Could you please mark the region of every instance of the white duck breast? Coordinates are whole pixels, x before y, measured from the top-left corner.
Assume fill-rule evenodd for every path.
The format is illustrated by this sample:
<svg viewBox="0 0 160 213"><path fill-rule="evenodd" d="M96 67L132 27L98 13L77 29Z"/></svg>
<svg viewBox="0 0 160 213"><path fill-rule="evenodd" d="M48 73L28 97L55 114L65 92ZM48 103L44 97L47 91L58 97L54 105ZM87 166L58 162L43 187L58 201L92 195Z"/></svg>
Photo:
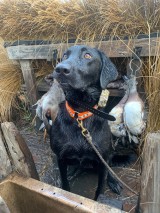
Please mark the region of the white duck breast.
<svg viewBox="0 0 160 213"><path fill-rule="evenodd" d="M124 121L126 125L130 132L134 135L140 135L142 132L144 128L143 113L142 103L137 101L132 101L127 103L126 104L124 110Z"/></svg>
<svg viewBox="0 0 160 213"><path fill-rule="evenodd" d="M126 93L125 95L118 104L113 108L109 114L114 116L117 119L114 121L108 121L112 134L117 137L121 137L126 136L126 131L125 127L123 123L123 114L124 106L128 98L128 90L127 88Z"/></svg>
<svg viewBox="0 0 160 213"><path fill-rule="evenodd" d="M126 126L130 133L136 136L140 135L143 131L144 130L146 125L144 119L144 104L140 97L139 96L137 90L137 85L136 78L135 76L131 76L131 79L127 80L127 83L129 87L129 96L127 101L124 107L124 111L123 115L124 121L125 126Z"/></svg>
<svg viewBox="0 0 160 213"><path fill-rule="evenodd" d="M125 130L123 128L122 122L123 122L122 120L123 108L119 106L115 106L109 114L114 116L117 119L114 121L108 121L112 134L116 136L117 137L125 136Z"/></svg>

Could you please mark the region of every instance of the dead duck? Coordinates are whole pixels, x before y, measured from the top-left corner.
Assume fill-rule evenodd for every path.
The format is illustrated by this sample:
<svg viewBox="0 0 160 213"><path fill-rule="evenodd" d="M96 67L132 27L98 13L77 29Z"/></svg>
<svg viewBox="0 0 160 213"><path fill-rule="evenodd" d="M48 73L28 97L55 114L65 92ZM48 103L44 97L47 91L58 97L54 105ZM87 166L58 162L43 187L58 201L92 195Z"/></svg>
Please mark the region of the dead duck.
<svg viewBox="0 0 160 213"><path fill-rule="evenodd" d="M38 100L36 104L32 105L35 106L36 106L36 117L37 117L43 122L40 127L39 130L45 128L45 135L47 130L48 132L50 129L50 127L56 118L59 108L59 104L65 100L65 97L63 91L60 86L58 82L55 80L54 80L52 85L47 93L46 93Z"/></svg>
<svg viewBox="0 0 160 213"><path fill-rule="evenodd" d="M128 99L125 104L123 114L124 124L127 130L129 137L129 138L131 142L131 138L135 143L138 143L138 139L137 136L141 135L145 128L146 124L144 118L144 104L137 91L137 85L136 76L132 75L131 75L130 79L127 79L126 82L128 86L129 90L129 94Z"/></svg>
<svg viewBox="0 0 160 213"><path fill-rule="evenodd" d="M117 105L113 108L109 114L114 116L117 119L114 121L108 121L112 134L117 137L122 137L126 136L126 131L123 121L123 113L125 104L128 98L129 92L128 88L126 86L126 91L124 96Z"/></svg>

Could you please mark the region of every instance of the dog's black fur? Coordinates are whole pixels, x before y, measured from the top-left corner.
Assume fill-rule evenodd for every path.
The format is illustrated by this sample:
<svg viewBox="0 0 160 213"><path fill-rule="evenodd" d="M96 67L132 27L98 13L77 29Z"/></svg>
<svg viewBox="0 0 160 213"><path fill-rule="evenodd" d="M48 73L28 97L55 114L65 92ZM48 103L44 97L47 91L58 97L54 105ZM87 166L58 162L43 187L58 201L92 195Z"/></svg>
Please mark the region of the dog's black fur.
<svg viewBox="0 0 160 213"><path fill-rule="evenodd" d="M86 103L93 107L96 104L98 104L99 99L102 89L105 89L108 83L116 79L118 74L116 69L110 60L101 52L99 50L82 45L78 45L70 48L65 52L61 63L58 64L53 75L61 85L70 106L76 111L81 112L85 110L76 105L71 102L72 99L81 101L82 103ZM78 164L85 167L90 164L98 168L98 185L95 196L95 200L103 192L106 169L84 137L81 133L81 130L77 123L76 119L70 117L63 101L60 105L60 109L57 117L51 129L50 138L51 147L57 156L58 164L62 182L62 188L69 191L70 189L67 177L67 165L74 164ZM84 120L84 127L86 127L92 136L94 144L106 161L109 162L112 153L111 140L111 134L107 120L94 115ZM107 181L114 191L119 191L119 186L117 182L114 182L112 177L110 176Z"/></svg>

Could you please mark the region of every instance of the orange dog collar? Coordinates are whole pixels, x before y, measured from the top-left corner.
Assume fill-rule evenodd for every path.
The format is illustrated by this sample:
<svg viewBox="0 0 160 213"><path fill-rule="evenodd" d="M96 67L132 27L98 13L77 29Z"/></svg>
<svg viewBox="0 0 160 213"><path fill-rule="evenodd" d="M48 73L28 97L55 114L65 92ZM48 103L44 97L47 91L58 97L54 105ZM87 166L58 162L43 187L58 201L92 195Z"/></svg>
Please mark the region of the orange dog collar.
<svg viewBox="0 0 160 213"><path fill-rule="evenodd" d="M93 113L89 111L81 112L80 113L72 109L69 105L67 101L66 102L66 108L71 117L74 118L77 113L78 120L83 120L92 116L93 114ZM98 107L98 105L96 105L95 104L94 109L97 109Z"/></svg>

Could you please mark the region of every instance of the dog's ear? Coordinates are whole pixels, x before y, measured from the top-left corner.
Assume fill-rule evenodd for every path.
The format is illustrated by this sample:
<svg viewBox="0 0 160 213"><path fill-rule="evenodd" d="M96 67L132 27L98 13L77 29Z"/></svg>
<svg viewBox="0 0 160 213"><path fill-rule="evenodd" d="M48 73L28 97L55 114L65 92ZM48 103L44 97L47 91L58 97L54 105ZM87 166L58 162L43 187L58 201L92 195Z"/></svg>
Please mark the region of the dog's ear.
<svg viewBox="0 0 160 213"><path fill-rule="evenodd" d="M108 57L106 57L104 53L100 51L99 52L102 62L102 65L100 79L101 88L103 89L107 89L106 88L109 82L116 80L117 76L118 78L118 73L116 68L115 66Z"/></svg>

